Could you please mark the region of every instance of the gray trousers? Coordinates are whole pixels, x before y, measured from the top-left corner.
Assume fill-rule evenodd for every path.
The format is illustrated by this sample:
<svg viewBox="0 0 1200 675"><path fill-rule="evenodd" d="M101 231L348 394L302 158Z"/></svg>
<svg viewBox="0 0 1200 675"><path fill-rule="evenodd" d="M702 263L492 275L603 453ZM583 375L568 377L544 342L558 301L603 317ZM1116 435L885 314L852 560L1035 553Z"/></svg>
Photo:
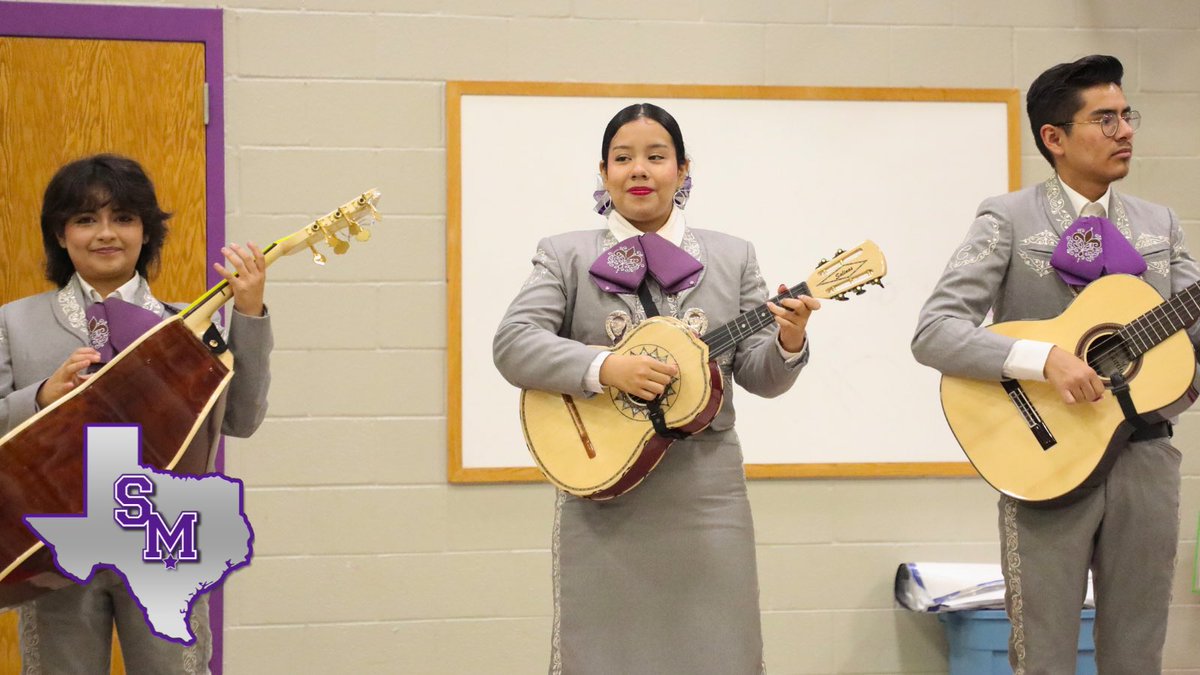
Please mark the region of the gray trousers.
<svg viewBox="0 0 1200 675"><path fill-rule="evenodd" d="M200 597L193 607L190 624L197 641L189 647L155 636L149 629L143 612L132 598L120 577L110 570L100 571L87 585L73 585L44 595L20 607L20 643L24 675L107 675L110 671L112 632L115 623L126 670L131 675L150 675L208 674L212 648L207 595Z"/></svg>
<svg viewBox="0 0 1200 675"><path fill-rule="evenodd" d="M999 504L999 523L1003 553L1002 568L1006 582L1006 607L1012 627L1009 643L1009 661L1015 675L1066 674L1075 673L1081 608L1086 591L1088 569L1092 570L1096 609L1094 631L1097 671L1104 675L1142 675L1160 672L1179 534L1180 454L1166 438L1134 443L1121 450L1108 477L1100 487L1088 488L1080 500L1062 507L1036 508L1002 495Z"/></svg>

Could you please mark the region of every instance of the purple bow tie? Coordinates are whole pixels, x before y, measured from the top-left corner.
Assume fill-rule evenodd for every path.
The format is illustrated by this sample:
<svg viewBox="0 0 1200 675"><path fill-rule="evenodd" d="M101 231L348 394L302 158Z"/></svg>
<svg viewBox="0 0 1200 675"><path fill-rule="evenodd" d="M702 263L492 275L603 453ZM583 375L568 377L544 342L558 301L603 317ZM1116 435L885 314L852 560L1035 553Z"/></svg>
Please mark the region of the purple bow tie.
<svg viewBox="0 0 1200 675"><path fill-rule="evenodd" d="M675 294L696 284L704 266L689 254L656 233L648 233L643 235L631 237L617 244L600 255L590 268L589 274L600 289L610 293L636 293L648 270L666 294Z"/></svg>
<svg viewBox="0 0 1200 675"><path fill-rule="evenodd" d="M1085 286L1101 276L1119 273L1123 274L1140 275L1147 269L1146 262L1112 222L1102 217L1088 216L1077 219L1063 234L1050 262L1062 279L1068 284L1074 286Z"/></svg>
<svg viewBox="0 0 1200 675"><path fill-rule="evenodd" d="M111 297L102 302L94 303L88 307L86 311L89 345L101 353L101 363L106 363L161 320L157 314L114 297Z"/></svg>

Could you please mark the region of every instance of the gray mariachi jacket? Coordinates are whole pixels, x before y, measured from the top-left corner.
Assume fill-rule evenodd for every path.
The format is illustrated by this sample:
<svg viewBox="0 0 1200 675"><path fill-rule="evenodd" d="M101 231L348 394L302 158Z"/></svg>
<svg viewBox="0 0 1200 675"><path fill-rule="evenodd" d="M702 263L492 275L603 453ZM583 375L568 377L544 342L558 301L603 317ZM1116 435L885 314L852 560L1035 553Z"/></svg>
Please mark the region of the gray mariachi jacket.
<svg viewBox="0 0 1200 675"><path fill-rule="evenodd" d="M911 348L918 361L950 375L990 380L1002 380L1002 367L1015 340L979 327L989 309L993 309L995 322L1050 319L1062 313L1076 295L1050 265L1050 259L1062 234L1077 217L1056 175L1039 185L984 200L963 244L958 248L921 311ZM1109 218L1146 260L1147 270L1141 277L1166 299L1200 279L1200 269L1186 248L1183 231L1174 212L1165 207L1112 191ZM1194 344L1200 340L1200 324L1188 329Z"/></svg>
<svg viewBox="0 0 1200 675"><path fill-rule="evenodd" d="M61 289L23 298L0 307L0 434L9 432L36 412L35 396L40 386L63 362L72 351L88 345L85 312L86 300L76 278ZM210 452L218 439L218 432L246 438L258 428L266 413L266 398L270 380L268 362L273 340L269 317L249 317L232 310L228 343L235 357L235 372L224 394L211 411L206 424L199 430L193 442L208 444ZM169 313L161 303L153 297L144 281L130 301L165 318Z"/></svg>
<svg viewBox="0 0 1200 675"><path fill-rule="evenodd" d="M589 268L601 253L618 243L608 229L570 232L540 240L533 262L532 273L508 309L494 337L493 350L495 364L507 381L518 387L585 396L584 377L597 352L591 345L612 346L626 330L646 317L636 294L615 295L600 290L588 275ZM681 247L705 266L696 286L665 298L655 282L648 284L660 313L680 318L699 333L718 327L767 300L767 287L761 276L752 244L723 233L687 228ZM718 359L726 382L730 376L746 390L764 397L776 397L789 389L808 359L808 347L802 356L787 363L776 346L777 329L773 324L740 342L735 352ZM726 385L722 409L710 427L722 431L733 426L732 388Z"/></svg>

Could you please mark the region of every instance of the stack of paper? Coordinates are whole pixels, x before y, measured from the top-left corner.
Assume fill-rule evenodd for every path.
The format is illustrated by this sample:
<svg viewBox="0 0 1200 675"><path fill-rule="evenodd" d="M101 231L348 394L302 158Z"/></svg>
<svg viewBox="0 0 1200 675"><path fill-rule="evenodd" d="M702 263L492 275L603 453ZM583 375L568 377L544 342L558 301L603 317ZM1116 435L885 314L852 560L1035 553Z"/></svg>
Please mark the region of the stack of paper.
<svg viewBox="0 0 1200 675"><path fill-rule="evenodd" d="M921 612L945 612L984 609L1003 609L1005 585L999 564L953 563L902 563L896 573L894 588L895 598L904 608ZM1094 608L1094 600L1090 573L1084 607Z"/></svg>

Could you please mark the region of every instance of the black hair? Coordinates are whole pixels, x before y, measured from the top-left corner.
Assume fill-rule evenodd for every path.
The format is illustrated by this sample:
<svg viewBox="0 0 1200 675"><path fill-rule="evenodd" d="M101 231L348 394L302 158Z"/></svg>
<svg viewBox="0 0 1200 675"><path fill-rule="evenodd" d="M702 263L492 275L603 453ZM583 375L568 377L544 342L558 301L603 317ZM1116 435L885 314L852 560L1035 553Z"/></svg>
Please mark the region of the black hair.
<svg viewBox="0 0 1200 675"><path fill-rule="evenodd" d="M1114 84L1120 87L1123 74L1123 66L1116 57L1105 55L1090 55L1073 62L1059 64L1047 70L1037 77L1029 88L1026 99L1027 112L1037 148L1050 164L1054 167L1054 159L1041 138L1041 129L1045 124L1058 125L1071 120L1083 105L1082 91L1098 85ZM1070 134L1070 127L1064 127L1064 133Z"/></svg>
<svg viewBox="0 0 1200 675"><path fill-rule="evenodd" d="M660 124L672 138L678 165L682 167L687 162L682 134L677 122L672 115L662 108L650 103L641 103L631 105L621 110L610 120L603 134L601 153L601 160L607 165L611 142L619 129L626 124L640 118L648 118Z"/></svg>
<svg viewBox="0 0 1200 675"><path fill-rule="evenodd" d="M153 184L139 163L131 159L113 154L98 154L74 161L60 168L48 184L44 194L41 216L46 278L62 289L76 271L68 253L59 243L69 219L76 214L94 211L106 205L137 214L142 221L144 242L136 265L137 272L147 278L151 270L157 271L161 249L167 235L166 221L171 215L159 207Z"/></svg>

